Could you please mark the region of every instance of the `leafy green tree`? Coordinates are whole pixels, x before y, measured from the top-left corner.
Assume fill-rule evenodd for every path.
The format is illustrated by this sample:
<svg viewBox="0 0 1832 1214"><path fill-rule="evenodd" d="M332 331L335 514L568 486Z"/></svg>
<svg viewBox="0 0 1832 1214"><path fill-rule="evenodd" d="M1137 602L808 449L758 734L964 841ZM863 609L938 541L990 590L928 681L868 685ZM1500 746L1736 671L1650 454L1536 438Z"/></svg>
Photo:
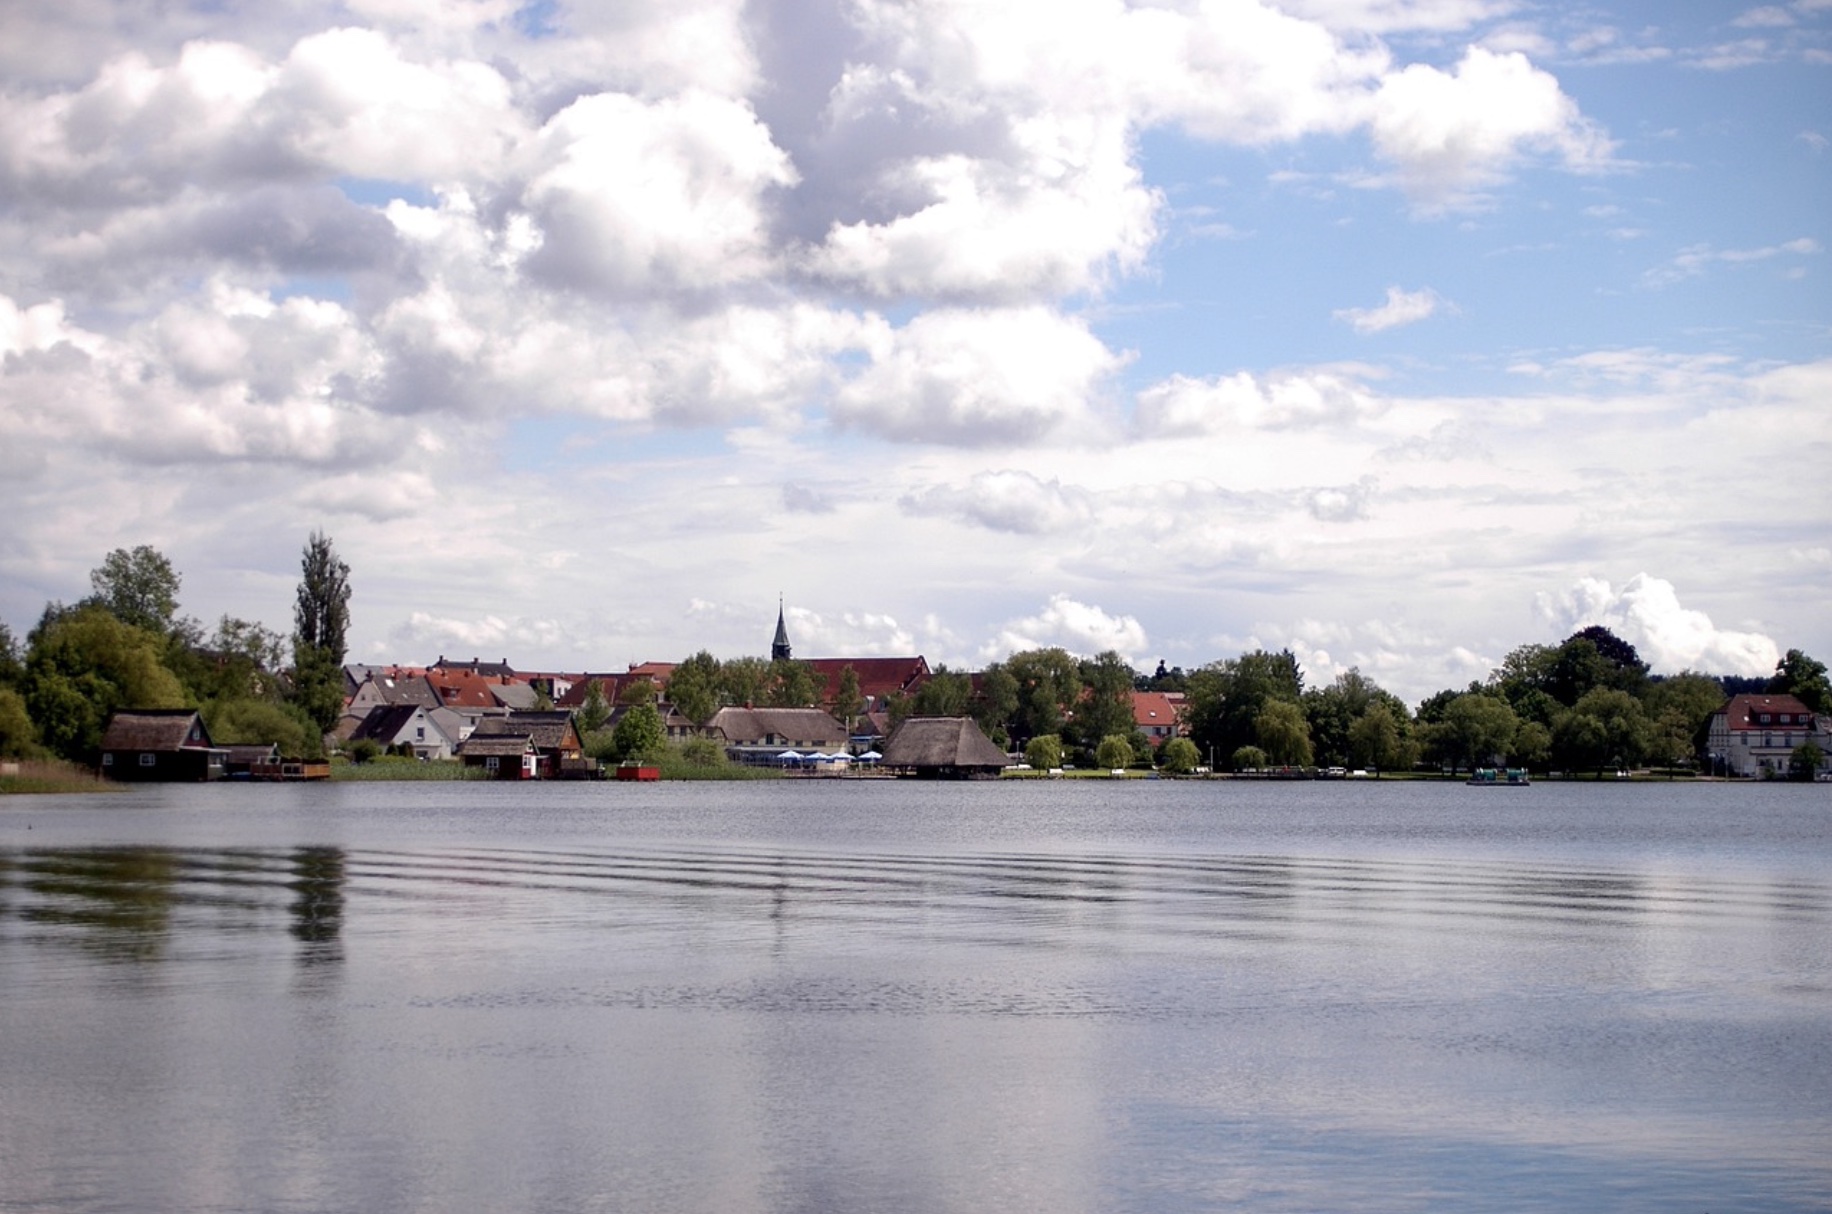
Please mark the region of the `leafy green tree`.
<svg viewBox="0 0 1832 1214"><path fill-rule="evenodd" d="M729 762L723 748L714 739L703 737L693 737L682 740L679 746L680 756L684 765L689 767L707 769L726 766Z"/></svg>
<svg viewBox="0 0 1832 1214"><path fill-rule="evenodd" d="M849 734L854 731L854 724L865 708L865 702L856 668L850 663L842 669L831 709L832 713L846 728Z"/></svg>
<svg viewBox="0 0 1832 1214"><path fill-rule="evenodd" d="M336 555L330 538L316 530L309 537L301 558L302 577L296 593L293 637L294 697L322 733L329 733L336 724L343 705L343 664L346 656L350 597L349 566Z"/></svg>
<svg viewBox="0 0 1832 1214"><path fill-rule="evenodd" d="M1017 681L1003 663L994 663L981 672L978 694L970 704L970 713L987 736L1002 745L1010 738L1019 703L1019 689Z"/></svg>
<svg viewBox="0 0 1832 1214"><path fill-rule="evenodd" d="M1723 687L1717 679L1692 671L1685 671L1652 683L1642 701L1652 729L1651 757L1663 762L1672 763L1701 757L1705 753L1710 717L1727 701Z"/></svg>
<svg viewBox="0 0 1832 1214"><path fill-rule="evenodd" d="M1605 741L1606 759L1626 767L1638 765L1645 758L1649 740L1648 723L1639 701L1627 692L1613 688L1595 688L1580 699L1573 709L1574 715L1590 717L1600 723Z"/></svg>
<svg viewBox="0 0 1832 1214"><path fill-rule="evenodd" d="M383 753L383 748L380 743L370 738L361 738L349 744L345 752L352 763L360 765L370 763Z"/></svg>
<svg viewBox="0 0 1832 1214"><path fill-rule="evenodd" d="M909 700L904 708L904 716L958 717L967 715L972 689L970 676L964 672L950 670L945 664L937 666Z"/></svg>
<svg viewBox="0 0 1832 1214"><path fill-rule="evenodd" d="M1071 708L1067 731L1069 742L1092 752L1109 735L1129 736L1135 725L1132 703L1133 686L1136 674L1117 651L1108 650L1087 661L1078 664L1077 679L1082 689Z"/></svg>
<svg viewBox="0 0 1832 1214"><path fill-rule="evenodd" d="M1794 748L1790 754L1789 771L1791 779L1802 781L1811 781L1815 779L1820 768L1824 765L1826 757L1824 750L1814 742L1808 741Z"/></svg>
<svg viewBox="0 0 1832 1214"><path fill-rule="evenodd" d="M19 644L11 630L5 623L0 622L0 687L17 688L24 684L25 666Z"/></svg>
<svg viewBox="0 0 1832 1214"><path fill-rule="evenodd" d="M1133 751L1126 737L1121 734L1110 734L1101 739L1095 749L1096 762L1099 767L1110 770L1121 769L1130 766L1134 758Z"/></svg>
<svg viewBox="0 0 1832 1214"><path fill-rule="evenodd" d="M1231 769L1237 772L1264 769L1268 764L1268 755L1257 746L1250 745L1237 748L1231 755Z"/></svg>
<svg viewBox="0 0 1832 1214"><path fill-rule="evenodd" d="M1827 666L1797 649L1789 649L1779 663L1766 689L1769 694L1792 694L1816 714L1832 714L1832 682L1828 678Z"/></svg>
<svg viewBox="0 0 1832 1214"><path fill-rule="evenodd" d="M177 597L182 580L168 559L151 546L141 545L132 550L116 549L107 554L101 566L91 571L92 601L108 610L124 623L163 635L172 631L178 606Z"/></svg>
<svg viewBox="0 0 1832 1214"><path fill-rule="evenodd" d="M1552 730L1535 719L1520 723L1510 748L1509 756L1512 763L1522 768L1545 770L1552 753Z"/></svg>
<svg viewBox="0 0 1832 1214"><path fill-rule="evenodd" d="M185 706L183 687L164 663L167 638L126 623L98 604L60 613L35 632L27 661L24 696L28 715L37 726L44 744L58 757L85 762L97 749L108 714L120 708L172 708Z"/></svg>
<svg viewBox="0 0 1832 1214"><path fill-rule="evenodd" d="M1055 735L1042 735L1031 739L1024 749L1025 761L1031 768L1042 770L1053 770L1062 767L1062 750L1060 738Z"/></svg>
<svg viewBox="0 0 1832 1214"><path fill-rule="evenodd" d="M1458 696L1445 708L1442 719L1433 727L1430 735L1437 757L1454 767L1474 767L1493 762L1509 753L1518 725L1518 719L1506 701L1485 692L1471 692Z"/></svg>
<svg viewBox="0 0 1832 1214"><path fill-rule="evenodd" d="M1388 770L1403 770L1411 767L1410 744L1394 711L1388 704L1375 703L1353 721L1348 730L1349 759L1354 766L1381 772Z"/></svg>
<svg viewBox="0 0 1832 1214"><path fill-rule="evenodd" d="M1172 737L1165 742L1160 753L1163 769L1174 774L1184 775L1192 773L1201 763L1200 751L1190 739L1182 737Z"/></svg>
<svg viewBox="0 0 1832 1214"><path fill-rule="evenodd" d="M773 685L773 674L770 662L760 657L746 656L723 661L719 668L720 679L719 698L721 705L740 706L760 706L769 703L768 695Z"/></svg>
<svg viewBox="0 0 1832 1214"><path fill-rule="evenodd" d="M1062 735L1067 721L1082 693L1079 663L1063 649L1054 647L1014 653L1003 665L1017 687L1017 705L1011 728L1012 737L1023 740L1047 734Z"/></svg>
<svg viewBox="0 0 1832 1214"><path fill-rule="evenodd" d="M606 701L601 680L588 678L588 685L577 714L577 725L582 733L595 733L603 727L610 714L610 706Z"/></svg>
<svg viewBox="0 0 1832 1214"><path fill-rule="evenodd" d="M1313 754L1308 726L1302 708L1292 700L1268 699L1254 721L1256 742L1272 764L1283 766L1308 766L1312 762Z"/></svg>
<svg viewBox="0 0 1832 1214"><path fill-rule="evenodd" d="M206 725L213 740L220 745L276 744L285 758L317 758L322 752L322 737L311 720L307 719L297 707L253 699L234 699L209 702L202 710Z"/></svg>
<svg viewBox="0 0 1832 1214"><path fill-rule="evenodd" d="M701 650L676 666L668 680L667 694L676 711L697 725L706 723L721 705L722 674L720 662L707 651Z"/></svg>
<svg viewBox="0 0 1832 1214"><path fill-rule="evenodd" d="M770 663L771 678L766 693L766 702L773 707L798 708L816 706L821 699L825 687L810 663L788 659L784 659Z"/></svg>
<svg viewBox="0 0 1832 1214"><path fill-rule="evenodd" d="M660 698L659 690L654 682L646 678L633 678L623 684L618 692L617 699L618 704L624 706L634 706L644 704L656 704Z"/></svg>
<svg viewBox="0 0 1832 1214"><path fill-rule="evenodd" d="M617 760L623 762L651 761L660 756L667 747L666 730L659 712L653 704L640 704L627 708L612 731L611 744L612 752Z"/></svg>
<svg viewBox="0 0 1832 1214"><path fill-rule="evenodd" d="M1281 699L1298 705L1303 699L1302 675L1294 655L1288 649L1276 653L1261 650L1203 667L1189 676L1184 713L1191 737L1200 748L1224 755L1257 742L1256 719L1268 700Z"/></svg>
<svg viewBox="0 0 1832 1214"><path fill-rule="evenodd" d="M10 687L0 687L0 758L17 759L34 757L39 752L38 733L27 711L24 699L19 692Z"/></svg>

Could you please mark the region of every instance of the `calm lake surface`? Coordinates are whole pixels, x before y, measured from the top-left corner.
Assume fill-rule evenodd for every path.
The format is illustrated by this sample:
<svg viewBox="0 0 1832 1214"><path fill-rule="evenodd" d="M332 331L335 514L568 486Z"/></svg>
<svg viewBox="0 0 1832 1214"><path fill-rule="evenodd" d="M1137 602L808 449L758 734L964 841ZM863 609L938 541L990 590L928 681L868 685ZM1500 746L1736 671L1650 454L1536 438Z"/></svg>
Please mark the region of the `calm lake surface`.
<svg viewBox="0 0 1832 1214"><path fill-rule="evenodd" d="M0 801L0 1211L1120 1211L1247 1210L1748 1211L1832 1209L1832 791L1826 787L1546 784L1523 790L1401 783L1077 782L944 785L821 781L756 784L213 786Z"/></svg>

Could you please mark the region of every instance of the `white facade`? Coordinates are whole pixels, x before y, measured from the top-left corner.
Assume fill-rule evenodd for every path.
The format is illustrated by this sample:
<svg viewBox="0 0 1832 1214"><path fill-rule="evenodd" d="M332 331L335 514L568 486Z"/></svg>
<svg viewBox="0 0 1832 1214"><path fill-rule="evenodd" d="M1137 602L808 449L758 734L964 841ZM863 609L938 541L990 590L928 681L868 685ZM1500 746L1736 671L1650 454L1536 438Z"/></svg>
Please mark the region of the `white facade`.
<svg viewBox="0 0 1832 1214"><path fill-rule="evenodd" d="M1826 753L1820 764L1820 773L1832 771L1832 721L1811 713L1797 698L1785 695L1736 695L1711 720L1707 743L1709 761L1713 772L1748 777L1781 776L1788 772L1794 750L1809 741Z"/></svg>

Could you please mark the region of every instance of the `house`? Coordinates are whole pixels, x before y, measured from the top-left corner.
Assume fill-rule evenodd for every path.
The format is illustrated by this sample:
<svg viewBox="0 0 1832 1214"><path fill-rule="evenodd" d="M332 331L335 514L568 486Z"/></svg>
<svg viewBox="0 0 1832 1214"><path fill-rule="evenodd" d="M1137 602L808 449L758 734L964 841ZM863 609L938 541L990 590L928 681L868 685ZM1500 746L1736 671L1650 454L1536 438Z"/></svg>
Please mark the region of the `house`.
<svg viewBox="0 0 1832 1214"><path fill-rule="evenodd" d="M1154 749L1159 749L1167 739L1186 733L1180 717L1185 695L1179 692L1133 691L1132 697L1134 727L1147 736Z"/></svg>
<svg viewBox="0 0 1832 1214"><path fill-rule="evenodd" d="M278 745L274 743L259 744L232 744L225 747L224 771L228 778L249 778L257 768L270 768L278 766L283 761Z"/></svg>
<svg viewBox="0 0 1832 1214"><path fill-rule="evenodd" d="M104 729L100 750L99 771L104 777L119 781L199 782L223 778L227 751L214 745L200 714L195 709L164 709L160 710L124 710L113 713Z"/></svg>
<svg viewBox="0 0 1832 1214"><path fill-rule="evenodd" d="M1706 744L1713 772L1748 777L1783 775L1788 771L1794 749L1811 741L1829 756L1821 762L1821 771L1832 770L1832 721L1816 715L1794 696L1779 694L1746 694L1734 696L1710 719Z"/></svg>
<svg viewBox="0 0 1832 1214"><path fill-rule="evenodd" d="M408 745L417 758L424 760L444 760L453 757L456 740L447 733L434 716L440 709L428 710L425 706L416 703L378 706L371 709L349 736L348 742L371 741L386 749Z"/></svg>
<svg viewBox="0 0 1832 1214"><path fill-rule="evenodd" d="M479 735L475 733L460 744L456 753L466 766L482 768L490 778L518 780L540 778L540 757L529 734L524 732Z"/></svg>
<svg viewBox="0 0 1832 1214"><path fill-rule="evenodd" d="M472 733L459 745L456 754L468 764L481 765L508 778L595 778L598 773L597 762L584 757L582 743L572 712L565 710L512 711L505 716L481 717ZM512 754L524 760L529 754L534 756L533 775L509 776L501 761ZM511 745L516 738L527 744L524 748Z"/></svg>
<svg viewBox="0 0 1832 1214"><path fill-rule="evenodd" d="M900 775L934 779L993 778L1011 763L1009 757L983 733L972 719L967 717L910 717L893 731L883 747L880 767Z"/></svg>
<svg viewBox="0 0 1832 1214"><path fill-rule="evenodd" d="M828 752L845 749L848 737L845 727L825 710L810 708L771 708L727 707L719 710L705 725L702 732L724 738L728 757L737 762L755 765L774 765L779 755L786 749L801 751L818 750Z"/></svg>

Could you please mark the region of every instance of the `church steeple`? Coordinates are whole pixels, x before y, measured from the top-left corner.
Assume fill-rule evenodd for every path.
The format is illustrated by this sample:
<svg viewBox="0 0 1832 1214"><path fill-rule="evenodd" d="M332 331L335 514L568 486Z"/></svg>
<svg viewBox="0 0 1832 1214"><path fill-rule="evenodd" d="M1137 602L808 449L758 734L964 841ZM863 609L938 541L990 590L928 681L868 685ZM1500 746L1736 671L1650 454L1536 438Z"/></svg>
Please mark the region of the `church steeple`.
<svg viewBox="0 0 1832 1214"><path fill-rule="evenodd" d="M791 661L792 652L786 626L781 596L779 596L779 615L771 651L772 661Z"/></svg>

